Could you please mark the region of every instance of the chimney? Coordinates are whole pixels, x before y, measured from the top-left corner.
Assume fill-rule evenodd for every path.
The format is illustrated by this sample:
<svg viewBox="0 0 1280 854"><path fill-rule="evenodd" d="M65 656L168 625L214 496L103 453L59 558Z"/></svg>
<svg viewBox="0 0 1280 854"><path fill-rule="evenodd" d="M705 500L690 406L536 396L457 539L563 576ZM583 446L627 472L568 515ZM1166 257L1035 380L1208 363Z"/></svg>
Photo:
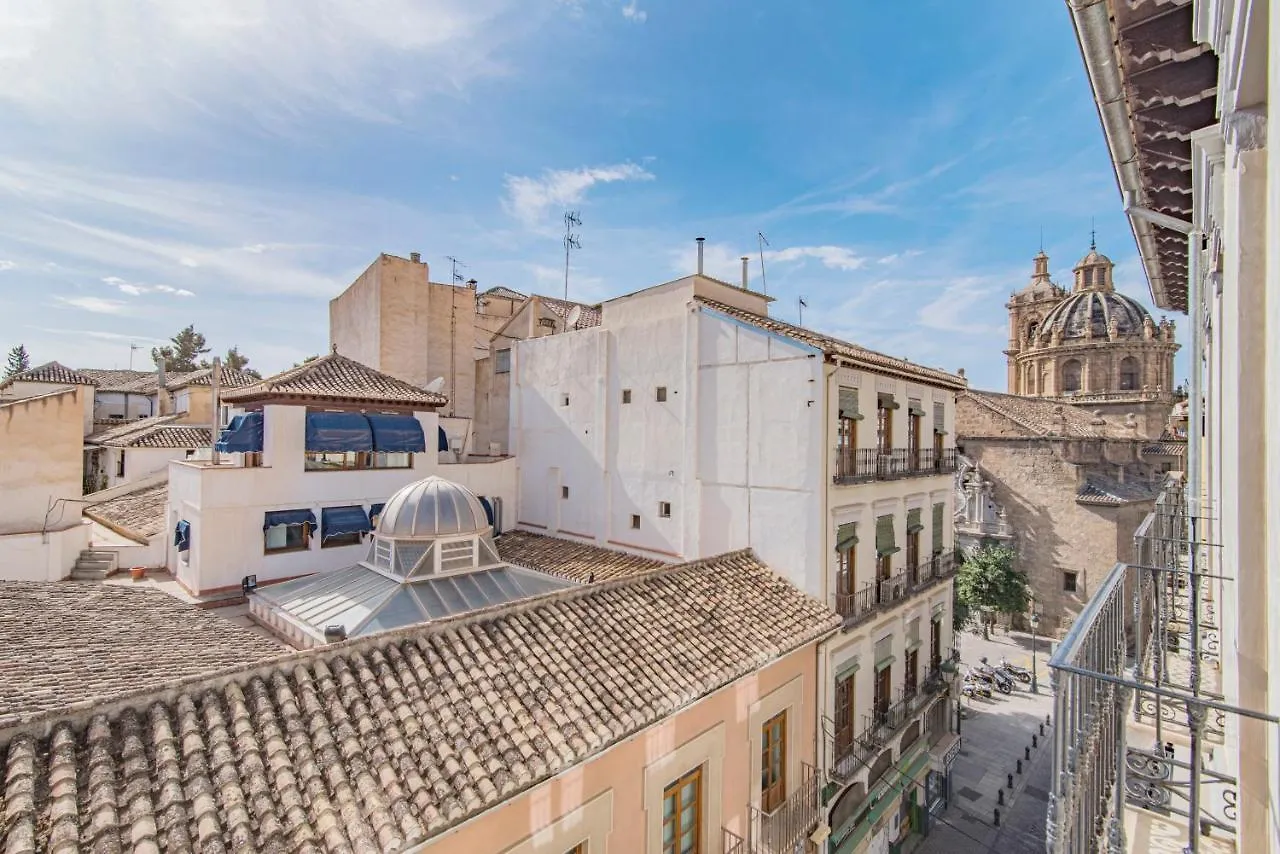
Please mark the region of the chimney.
<svg viewBox="0 0 1280 854"><path fill-rule="evenodd" d="M749 256L741 256L742 268L742 279L741 286L743 290L749 290Z"/></svg>
<svg viewBox="0 0 1280 854"><path fill-rule="evenodd" d="M157 386L156 403L154 415L164 415L168 414L168 395L166 389L166 373L163 358L157 362Z"/></svg>
<svg viewBox="0 0 1280 854"><path fill-rule="evenodd" d="M476 279L472 278L466 281L467 288L473 291L476 290L478 283Z"/></svg>
<svg viewBox="0 0 1280 854"><path fill-rule="evenodd" d="M220 406L220 390L221 358L214 356L210 377L211 395L211 463L215 467L218 463L218 452L216 448L216 444L219 438Z"/></svg>
<svg viewBox="0 0 1280 854"><path fill-rule="evenodd" d="M421 256L419 252L411 252L409 256L409 260L414 263L421 263Z"/></svg>
<svg viewBox="0 0 1280 854"><path fill-rule="evenodd" d="M696 238L697 248L697 266L696 271L698 275L703 275L704 269L704 250L705 238L703 237Z"/></svg>

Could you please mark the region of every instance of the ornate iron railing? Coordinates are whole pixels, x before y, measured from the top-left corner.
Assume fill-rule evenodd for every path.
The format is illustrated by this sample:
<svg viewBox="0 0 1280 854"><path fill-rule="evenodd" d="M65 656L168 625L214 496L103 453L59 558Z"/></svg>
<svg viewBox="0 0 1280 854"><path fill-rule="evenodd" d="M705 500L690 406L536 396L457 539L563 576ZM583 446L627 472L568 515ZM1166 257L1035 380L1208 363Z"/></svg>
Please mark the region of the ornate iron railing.
<svg viewBox="0 0 1280 854"><path fill-rule="evenodd" d="M849 484L876 480L881 481L913 476L930 476L953 473L957 464L957 451L953 448L942 449L870 448L837 448L833 481L837 484Z"/></svg>
<svg viewBox="0 0 1280 854"><path fill-rule="evenodd" d="M813 766L803 764L800 784L785 800L772 811L767 812L753 805L748 805L749 820L745 854L790 854L797 848L797 843L813 830L821 816L819 776Z"/></svg>
<svg viewBox="0 0 1280 854"><path fill-rule="evenodd" d="M724 839L723 846L724 854L747 854L746 849L746 842L743 838L727 828L723 828L723 833Z"/></svg>
<svg viewBox="0 0 1280 854"><path fill-rule="evenodd" d="M859 590L846 593L838 593L835 597L835 609L844 619L846 628L859 623L881 610L892 607L924 589L953 575L956 569L952 555L937 555L912 567L904 568L886 579L866 583Z"/></svg>
<svg viewBox="0 0 1280 854"><path fill-rule="evenodd" d="M876 449L837 448L834 482L838 484L847 484L874 480L876 477L877 465L876 461L877 453Z"/></svg>

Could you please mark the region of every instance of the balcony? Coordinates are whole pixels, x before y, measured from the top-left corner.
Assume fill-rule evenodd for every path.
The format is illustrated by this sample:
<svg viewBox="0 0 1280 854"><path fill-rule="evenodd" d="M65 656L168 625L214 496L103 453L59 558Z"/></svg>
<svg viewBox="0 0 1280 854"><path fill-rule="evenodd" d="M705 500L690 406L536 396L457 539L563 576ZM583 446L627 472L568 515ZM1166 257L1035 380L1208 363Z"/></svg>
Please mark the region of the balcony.
<svg viewBox="0 0 1280 854"><path fill-rule="evenodd" d="M877 613L891 608L918 593L954 575L955 567L953 558L949 555L936 555L930 559L901 570L885 579L866 583L858 591L836 595L835 609L844 618L845 628L849 628L862 622Z"/></svg>
<svg viewBox="0 0 1280 854"><path fill-rule="evenodd" d="M803 763L800 785L788 795L785 801L769 813L753 805L747 805L748 832L745 840L737 839L737 854L790 854L797 849L797 845L813 830L821 817L822 810L819 795L819 776L812 766ZM726 843L730 841L726 833Z"/></svg>
<svg viewBox="0 0 1280 854"><path fill-rule="evenodd" d="M862 730L855 737L841 736L835 722L827 718L823 719L823 737L828 751L831 774L837 781L846 782L864 768L874 768L877 759L891 740L901 734L907 734L908 729L935 699L946 692L948 684L943 670L939 667L929 669L918 683L910 682L903 685L895 701L887 702L872 711L872 715L864 716ZM880 774L872 774L867 781L868 788L874 785ZM921 730L917 727L917 738Z"/></svg>
<svg viewBox="0 0 1280 854"><path fill-rule="evenodd" d="M908 477L952 474L956 471L957 457L955 448L937 450L931 449L915 449L837 448L834 484L843 485L867 482L892 480Z"/></svg>

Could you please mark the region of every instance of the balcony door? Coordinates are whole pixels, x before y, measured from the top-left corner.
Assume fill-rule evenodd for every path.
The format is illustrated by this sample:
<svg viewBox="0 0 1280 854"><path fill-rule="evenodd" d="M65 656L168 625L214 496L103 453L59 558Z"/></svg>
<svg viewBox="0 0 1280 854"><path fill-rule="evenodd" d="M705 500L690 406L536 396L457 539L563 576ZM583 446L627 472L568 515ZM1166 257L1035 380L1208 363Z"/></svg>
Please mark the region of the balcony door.
<svg viewBox="0 0 1280 854"><path fill-rule="evenodd" d="M837 552L837 567L836 592L838 597L844 597L852 594L855 580L855 552L856 544L851 544L846 548Z"/></svg>
<svg viewBox="0 0 1280 854"><path fill-rule="evenodd" d="M890 454L892 447L893 410L880 405L877 410L877 443L878 453L884 455Z"/></svg>
<svg viewBox="0 0 1280 854"><path fill-rule="evenodd" d="M933 463L935 469L941 470L943 466L943 442L944 438L943 434L935 431L933 443Z"/></svg>
<svg viewBox="0 0 1280 854"><path fill-rule="evenodd" d="M904 695L909 696L914 696L919 682L918 675L918 649L913 649L907 652L905 659L905 666Z"/></svg>
<svg viewBox="0 0 1280 854"><path fill-rule="evenodd" d="M873 708L876 724L882 724L886 722L890 705L891 689L891 666L886 666L876 672L873 704Z"/></svg>
<svg viewBox="0 0 1280 854"><path fill-rule="evenodd" d="M876 587L877 604L882 604L890 599L892 595L886 584L881 583L889 580L891 573L891 555L887 554L877 556Z"/></svg>
<svg viewBox="0 0 1280 854"><path fill-rule="evenodd" d="M855 698L855 682L856 670L852 670L846 674L837 678L835 689L835 737L836 761L840 760L851 748L854 742Z"/></svg>
<svg viewBox="0 0 1280 854"><path fill-rule="evenodd" d="M921 417L913 413L908 416L908 457L907 465L912 470L916 470L919 466L921 435Z"/></svg>
<svg viewBox="0 0 1280 854"><path fill-rule="evenodd" d="M763 724L761 746L761 807L766 812L772 812L782 805L786 797L786 769L787 753L786 728L787 714L785 710Z"/></svg>
<svg viewBox="0 0 1280 854"><path fill-rule="evenodd" d="M920 531L908 531L907 535L906 548L906 562L911 571L912 581L916 582L918 579Z"/></svg>
<svg viewBox="0 0 1280 854"><path fill-rule="evenodd" d="M931 669L938 669L941 664L941 622L938 618L930 621L930 665Z"/></svg>

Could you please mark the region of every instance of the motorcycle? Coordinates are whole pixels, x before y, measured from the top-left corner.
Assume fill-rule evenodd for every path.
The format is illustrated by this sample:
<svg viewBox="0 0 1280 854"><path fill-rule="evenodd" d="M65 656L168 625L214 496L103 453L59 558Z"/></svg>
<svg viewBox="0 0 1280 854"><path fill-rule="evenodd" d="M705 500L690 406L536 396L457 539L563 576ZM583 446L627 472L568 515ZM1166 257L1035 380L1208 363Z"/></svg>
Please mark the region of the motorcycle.
<svg viewBox="0 0 1280 854"><path fill-rule="evenodd" d="M1032 680L1032 675L1030 669L1020 666L1011 664L1003 657L1000 661L1000 667L1005 671L1018 680L1024 683L1030 683Z"/></svg>
<svg viewBox="0 0 1280 854"><path fill-rule="evenodd" d="M991 686L988 682L977 677L971 671L965 675L962 687L962 693L971 698L979 695L989 698L993 697L993 691Z"/></svg>
<svg viewBox="0 0 1280 854"><path fill-rule="evenodd" d="M1011 694L1013 687L1013 679L1006 673L1001 670L990 667L985 657L981 659L982 664L979 668L980 673L991 678L998 690L1006 694Z"/></svg>

